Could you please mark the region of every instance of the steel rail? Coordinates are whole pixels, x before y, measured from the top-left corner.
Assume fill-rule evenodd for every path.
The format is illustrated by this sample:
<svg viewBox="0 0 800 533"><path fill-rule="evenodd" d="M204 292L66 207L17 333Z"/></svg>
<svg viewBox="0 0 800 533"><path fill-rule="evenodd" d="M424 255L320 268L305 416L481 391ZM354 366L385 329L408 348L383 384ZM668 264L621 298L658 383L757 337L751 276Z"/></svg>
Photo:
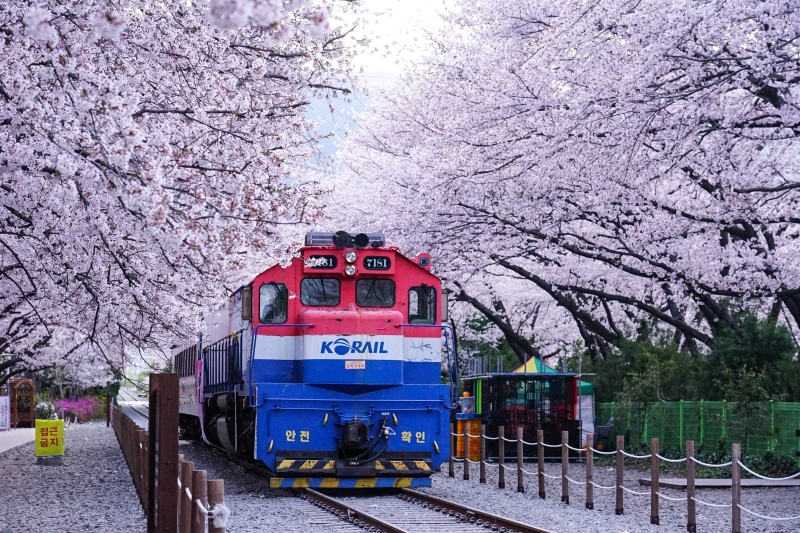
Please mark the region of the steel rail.
<svg viewBox="0 0 800 533"><path fill-rule="evenodd" d="M301 498L305 499L318 506L330 512L339 518L347 521L361 528L369 528L386 533L408 533L407 531L398 527L383 521L378 518L356 509L340 501L320 493L310 488L301 489Z"/></svg>
<svg viewBox="0 0 800 533"><path fill-rule="evenodd" d="M401 490L400 497L412 502L428 507L436 507L451 512L458 520L491 525L492 529L511 533L515 532L522 533L552 533L550 531L479 510L406 488Z"/></svg>

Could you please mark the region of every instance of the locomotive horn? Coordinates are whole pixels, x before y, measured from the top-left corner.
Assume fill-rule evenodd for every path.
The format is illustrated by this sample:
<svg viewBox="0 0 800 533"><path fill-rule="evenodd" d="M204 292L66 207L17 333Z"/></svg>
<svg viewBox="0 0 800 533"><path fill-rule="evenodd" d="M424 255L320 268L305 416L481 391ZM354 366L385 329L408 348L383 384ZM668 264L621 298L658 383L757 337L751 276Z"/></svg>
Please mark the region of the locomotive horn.
<svg viewBox="0 0 800 533"><path fill-rule="evenodd" d="M345 231L337 231L333 236L333 245L337 248L348 248L352 246L352 238L350 234Z"/></svg>
<svg viewBox="0 0 800 533"><path fill-rule="evenodd" d="M368 235L363 233L360 233L355 236L354 242L356 247L363 248L369 245L370 239Z"/></svg>

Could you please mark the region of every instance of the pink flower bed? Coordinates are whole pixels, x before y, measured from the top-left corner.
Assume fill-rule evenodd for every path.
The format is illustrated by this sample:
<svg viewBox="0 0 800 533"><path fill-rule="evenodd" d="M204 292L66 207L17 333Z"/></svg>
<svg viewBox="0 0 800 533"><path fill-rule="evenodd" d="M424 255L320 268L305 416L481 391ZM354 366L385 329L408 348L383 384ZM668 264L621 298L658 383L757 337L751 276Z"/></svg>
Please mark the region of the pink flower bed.
<svg viewBox="0 0 800 533"><path fill-rule="evenodd" d="M104 411L104 404L96 398L88 396L80 399L56 399L54 403L59 413L63 407L65 417L76 417L78 422L83 422L91 419L103 417Z"/></svg>

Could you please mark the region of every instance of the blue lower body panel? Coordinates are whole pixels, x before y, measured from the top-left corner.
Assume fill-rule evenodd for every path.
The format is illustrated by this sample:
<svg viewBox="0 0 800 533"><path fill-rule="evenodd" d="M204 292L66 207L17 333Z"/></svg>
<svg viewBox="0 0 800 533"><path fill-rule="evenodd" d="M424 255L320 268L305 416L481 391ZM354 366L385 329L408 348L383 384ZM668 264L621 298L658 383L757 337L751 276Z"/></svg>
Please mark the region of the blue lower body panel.
<svg viewBox="0 0 800 533"><path fill-rule="evenodd" d="M343 427L347 421L359 421L366 425L368 442L379 440L382 422L388 429L389 435L385 456L412 460L429 461L431 470L435 471L449 456L449 434L450 410L448 406L449 386L439 384L390 386L367 391L355 388L350 394L347 389L289 383L259 383L254 386L256 407L256 440L254 458L262 461L272 470L277 472L276 459L323 459L337 456ZM387 479L400 478L402 474L385 472ZM376 450L380 450L386 441L380 440Z"/></svg>

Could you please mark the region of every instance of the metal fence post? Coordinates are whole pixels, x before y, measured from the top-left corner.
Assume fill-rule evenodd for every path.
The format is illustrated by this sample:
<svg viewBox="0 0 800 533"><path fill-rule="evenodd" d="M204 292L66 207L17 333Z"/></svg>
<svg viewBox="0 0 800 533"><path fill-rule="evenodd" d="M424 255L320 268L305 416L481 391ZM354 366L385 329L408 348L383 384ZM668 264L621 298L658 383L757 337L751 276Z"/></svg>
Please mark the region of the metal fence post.
<svg viewBox="0 0 800 533"><path fill-rule="evenodd" d="M480 477L479 481L482 485L486 483L486 466L485 462L486 458L485 445L485 427L482 423L480 426Z"/></svg>
<svg viewBox="0 0 800 533"><path fill-rule="evenodd" d="M517 471L518 475L517 486L517 492L524 493L524 480L523 463L524 459L523 442L523 427L518 425L516 433L517 439L516 445L517 451Z"/></svg>
<svg viewBox="0 0 800 533"><path fill-rule="evenodd" d="M732 464L732 498L731 502L732 516L732 533L741 533L741 511L739 507L741 500L741 469L739 463L741 456L740 443L733 443L731 456Z"/></svg>
<svg viewBox="0 0 800 533"><path fill-rule="evenodd" d="M586 439L587 444L586 451L586 503L585 505L587 509L593 509L593 454L592 450L593 446L593 434L587 434Z"/></svg>
<svg viewBox="0 0 800 533"><path fill-rule="evenodd" d="M622 515L624 512L623 495L623 491L622 487L624 482L624 457L622 451L624 450L625 440L623 435L618 435L616 441L616 492L615 515Z"/></svg>
<svg viewBox="0 0 800 533"><path fill-rule="evenodd" d="M659 439L654 437L651 441L651 463L650 467L651 473L651 510L650 523L658 526L660 522L659 513L659 498L658 494L659 490L660 461L658 457L659 451Z"/></svg>
<svg viewBox="0 0 800 533"><path fill-rule="evenodd" d="M544 459L543 430L537 430L537 459L538 481L538 495L541 499L545 499L546 495L544 469Z"/></svg>
<svg viewBox="0 0 800 533"><path fill-rule="evenodd" d="M449 471L449 477L454 477L454 465L455 443L455 439L454 435L455 431L455 426L452 422L450 425L450 448Z"/></svg>
<svg viewBox="0 0 800 533"><path fill-rule="evenodd" d="M690 533L696 533L696 502L694 501L695 493L695 473L694 452L694 441L686 441L686 455L687 461L686 465L687 481L687 487L686 491L687 501L687 531Z"/></svg>
<svg viewBox="0 0 800 533"><path fill-rule="evenodd" d="M499 437L498 439L499 461L498 473L499 475L498 488L503 489L505 488L505 451L504 430L504 426L498 426L498 433Z"/></svg>
<svg viewBox="0 0 800 533"><path fill-rule="evenodd" d="M569 505L569 482L567 478L569 471L569 458L568 454L569 452L567 445L569 436L567 431L562 431L561 462L561 482L562 488L561 501Z"/></svg>

